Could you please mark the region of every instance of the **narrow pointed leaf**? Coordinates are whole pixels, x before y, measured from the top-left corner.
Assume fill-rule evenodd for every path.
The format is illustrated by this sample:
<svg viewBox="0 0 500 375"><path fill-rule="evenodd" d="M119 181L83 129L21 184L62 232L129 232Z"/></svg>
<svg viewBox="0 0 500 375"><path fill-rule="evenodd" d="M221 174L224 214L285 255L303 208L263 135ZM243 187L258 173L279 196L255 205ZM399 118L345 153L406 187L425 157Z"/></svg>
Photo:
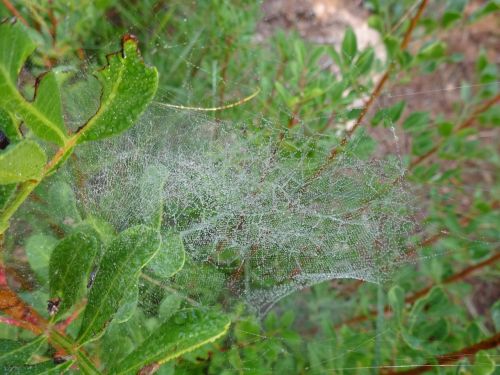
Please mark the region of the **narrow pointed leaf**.
<svg viewBox="0 0 500 375"><path fill-rule="evenodd" d="M40 178L46 161L46 156L44 151L36 142L29 140L25 140L10 146L0 152L0 184L3 185L26 181L32 179L36 180Z"/></svg>
<svg viewBox="0 0 500 375"><path fill-rule="evenodd" d="M88 302L84 314L78 339L78 343L84 343L103 332L106 325L114 316L121 305L127 290L136 283L141 269L149 262L159 249L161 242L161 238L158 232L143 225L139 225L128 229L121 233L113 240L103 256L91 290L88 298Z"/></svg>
<svg viewBox="0 0 500 375"><path fill-rule="evenodd" d="M100 106L97 112L82 128L78 134L78 143L100 139L112 136L121 132L132 126L137 119L152 99L157 89L158 83L158 73L155 68L146 66L141 57L137 45L137 41L129 36L124 38L122 52L108 56L108 66L95 74L103 87Z"/></svg>
<svg viewBox="0 0 500 375"><path fill-rule="evenodd" d="M40 336L32 341L24 345L16 341L4 339L0 339L0 366L11 365L23 365L31 358L32 354L36 352L45 340L45 336Z"/></svg>
<svg viewBox="0 0 500 375"><path fill-rule="evenodd" d="M85 290L92 264L97 252L98 246L96 238L83 232L76 232L59 242L54 249L50 258L49 268L50 282L50 299L60 298L59 314L65 312L81 298Z"/></svg>
<svg viewBox="0 0 500 375"><path fill-rule="evenodd" d="M4 22L0 26L0 106L6 110L21 117L36 135L42 139L62 146L68 139L63 125L60 96L60 92L53 73L49 73L41 77L38 83L34 102L27 101L17 89L17 76L25 61L34 50L35 46L21 24Z"/></svg>
<svg viewBox="0 0 500 375"><path fill-rule="evenodd" d="M115 374L135 374L142 368L148 365L165 363L204 345L212 342L226 334L230 325L230 321L228 317L216 311L212 311L205 309L186 309L178 312L170 319L159 327L135 350L131 353L114 368L109 372Z"/></svg>

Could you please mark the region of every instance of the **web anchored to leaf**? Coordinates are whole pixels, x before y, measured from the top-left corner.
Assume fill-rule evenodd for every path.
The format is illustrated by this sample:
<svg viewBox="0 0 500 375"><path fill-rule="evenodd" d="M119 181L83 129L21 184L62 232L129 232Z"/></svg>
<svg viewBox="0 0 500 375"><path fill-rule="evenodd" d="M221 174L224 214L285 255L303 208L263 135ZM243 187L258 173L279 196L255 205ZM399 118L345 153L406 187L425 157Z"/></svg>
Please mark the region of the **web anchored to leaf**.
<svg viewBox="0 0 500 375"><path fill-rule="evenodd" d="M385 279L396 264L405 260L405 243L413 229L409 195L402 184L402 170L398 161L366 161L355 155L361 140L355 141L321 176L311 179L315 167L314 158L304 157L314 151L304 136L297 135L288 141L300 146L291 152L277 150L275 141L257 140L248 135L241 126L214 123L185 112L174 112L156 107L150 109L134 130L114 140L86 148L76 167L80 184L74 187L87 214L98 216L112 223L119 231L138 223L156 221L165 233L178 233L188 256L184 268L171 278L162 280L180 288L205 303L234 300L242 297L263 312L278 299L298 289L334 278L353 278L377 282ZM153 275L164 276L161 269L170 267L169 261L162 265L153 260L149 269Z"/></svg>

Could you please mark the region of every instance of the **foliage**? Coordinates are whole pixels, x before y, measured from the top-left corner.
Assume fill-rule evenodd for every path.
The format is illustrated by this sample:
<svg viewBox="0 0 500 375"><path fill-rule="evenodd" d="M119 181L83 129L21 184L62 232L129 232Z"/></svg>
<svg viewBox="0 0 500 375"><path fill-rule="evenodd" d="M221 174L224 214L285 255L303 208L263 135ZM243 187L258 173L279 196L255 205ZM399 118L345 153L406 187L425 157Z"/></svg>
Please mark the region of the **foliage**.
<svg viewBox="0 0 500 375"><path fill-rule="evenodd" d="M482 134L498 134L499 115L498 68L485 48L475 57L475 70L459 81L461 95L448 111L415 106L410 95L379 99L384 90L394 90L414 79L433 79L435 72L451 71L465 57L454 54L444 35L464 29L498 11L498 1L488 1L469 12L467 1L430 2L412 33L414 42L407 49L402 42L421 1L369 0L364 3L371 12L368 24L379 32L389 59L383 61L372 47L362 49L354 31L347 28L339 47L309 43L296 34L278 31L264 41L254 37L260 16L258 2L212 0L195 2L109 1L91 2L12 2L26 23L6 21L0 24L0 129L11 144L0 151L0 227L4 244L0 299L1 317L0 365L14 373L61 373L73 366L84 373L134 373L141 370L162 373L365 373L380 368L386 372L421 365L436 373L468 373L493 374L498 366L498 343L480 347L471 355L447 355L499 336L500 303L476 304L479 288L497 284L499 227L498 178L498 149ZM327 281L281 300L262 320L241 304L225 312L215 292L222 285L220 270L192 262L177 231L162 231L163 201L154 193L141 208L141 219L120 229L79 207L80 199L58 170L87 146L82 144L132 130L149 104L159 102L211 108L240 100L260 87L257 98L210 117L216 122L243 123L257 145L284 135L277 152L306 161L312 170L321 170L327 153L335 157L352 138L349 129L360 119L358 158L372 158L382 139L395 132L407 148L392 150L406 167L405 176L420 202L419 229L409 249L413 264L401 266L387 284ZM130 31L138 37L123 37L121 52L107 57L107 66L92 77L79 74L91 58L97 66L106 63L101 53ZM146 174L144 191L162 190L169 180L152 164ZM388 73L382 91L374 95L383 74ZM144 59L157 68L145 66L137 48L138 39ZM6 306L6 300L17 301L14 309ZM370 94L377 104L367 109ZM7 8L1 9L0 17L11 15ZM450 367L435 367L449 362Z"/></svg>

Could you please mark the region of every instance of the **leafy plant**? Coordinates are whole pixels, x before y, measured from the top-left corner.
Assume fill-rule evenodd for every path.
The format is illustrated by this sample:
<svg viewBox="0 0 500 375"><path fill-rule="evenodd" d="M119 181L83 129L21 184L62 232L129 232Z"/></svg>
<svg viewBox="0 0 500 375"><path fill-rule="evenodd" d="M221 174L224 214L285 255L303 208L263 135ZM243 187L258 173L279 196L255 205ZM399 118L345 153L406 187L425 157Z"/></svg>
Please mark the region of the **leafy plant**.
<svg viewBox="0 0 500 375"><path fill-rule="evenodd" d="M498 275L499 206L498 199L498 152L493 141L498 133L498 72L489 43L476 35L473 43L482 45L477 54L459 49L453 39L500 9L496 0L477 5L464 1L369 0L362 3L371 12L367 23L380 34L387 60L373 47L364 48L354 29L347 29L337 46L312 43L292 31L278 30L266 37L258 2L213 0L196 2L147 0L139 2L109 0L102 2L11 2L21 17L16 27L24 32L28 46L36 40L37 50L15 47L30 63L22 74L1 73L0 125L10 145L0 152L1 197L8 203L2 212L4 232L4 274L10 284L2 283L2 349L13 371L36 370L33 366L55 367L44 359L55 358L53 347L71 358L60 366L78 366L81 371L187 373L405 373L494 373L498 365L500 304L493 302ZM241 192L225 195L212 187L229 180L233 189L252 186L245 175L258 185L262 175L244 174L262 158L262 144L273 154L265 168L273 179L283 169L292 177L326 176L348 154L365 161L385 152L397 161L381 165L400 167L396 185L404 179L418 209L418 233L398 243L404 257L394 259L397 268L386 283L377 280L389 273L381 266L371 275L378 285L352 280L328 280L277 302L267 315L258 317L245 304L227 304L247 281L276 292L276 277L286 286L302 276L293 256L279 256L257 269L251 261L242 268L236 247L229 247L213 258L213 246L202 241L221 233L209 225L196 247L178 233L194 223L210 223L221 197L242 197ZM115 67L98 74L98 80L80 80L71 68L57 68L39 83L50 96L29 102L35 91L25 76L62 64L86 68L88 58L105 63L99 52L132 30L138 37L144 57L159 70L160 90L116 129L139 123L123 137L91 143L101 135L111 136L114 112L126 118L129 112L113 106L99 115L99 93L110 99L107 76L124 66L119 54L110 59ZM207 135L195 133L211 120L224 136L225 121L238 130L239 156L229 161L217 150L208 153L198 142L199 168L186 163L183 173L171 174L161 163L166 157L151 153L148 144L165 144L165 134L182 135L195 143ZM364 168L342 171L327 190L355 206L369 176L393 176L394 169ZM125 89L123 100L133 106L145 99L135 91L152 89L140 79ZM241 102L258 88L261 92L252 100L200 119L187 108L210 109ZM53 159L78 134L77 127L90 122L101 127L76 141L47 169ZM226 215L224 238L234 238L234 229L256 222L255 216L239 221ZM130 264L121 256L147 236L150 241ZM191 168L200 179L179 194L180 179ZM290 217L288 212L266 229L275 234ZM114 269L115 254L122 271L114 279L100 269ZM391 217L400 211L383 205L376 215ZM392 201L392 191L373 186L377 195ZM306 274L326 263L308 259ZM278 199L259 202L269 215ZM133 59L133 66L150 73L145 82L154 80L150 69ZM275 194L296 197L294 189L275 189ZM11 52L11 38L0 49L0 56ZM178 114L164 110L171 104L185 108ZM218 171L208 175L205 165L218 165ZM362 238L363 233L348 229L349 237ZM62 98L71 108L52 106ZM176 199L185 197L187 209L180 207ZM205 187L210 194L188 195ZM0 8L0 16L11 15L11 9ZM33 116L34 108L49 121ZM138 116L151 100L147 115ZM49 298L53 317L45 310ZM133 39L124 44L136 51ZM75 168L69 179L64 168ZM379 261L393 258L382 252ZM263 281L263 268L272 276ZM126 291L105 287L118 284ZM94 113L103 120L87 120ZM81 332L82 316L88 329ZM265 250L279 254L276 246ZM301 233L303 222L292 233ZM223 171L230 164L240 168ZM230 201L238 207L242 198ZM199 305L217 306L207 310Z"/></svg>
<svg viewBox="0 0 500 375"><path fill-rule="evenodd" d="M127 294L129 289L136 290L141 270L160 252L176 253L180 245L172 235L162 237L156 224L150 219L117 234L101 232L107 228L91 221L76 228L64 238L54 243L48 263L50 286L48 302L48 319L20 298L6 283L6 267L1 265L0 303L3 313L10 317L6 321L26 329L39 336L24 344L8 340L2 342L1 363L5 373L63 373L75 364L83 373L101 373L94 361L89 342L100 339L118 315L123 321L128 319L121 310L137 296ZM133 125L153 98L158 84L158 74L155 68L147 67L141 59L135 37L124 36L121 52L108 56L108 65L95 73L101 85L100 103L96 112L74 132L70 132L64 121L61 94L57 73L52 71L38 77L33 101L27 100L23 94L24 87L17 87L18 76L25 61L36 47L24 27L18 22L3 22L0 26L0 106L2 110L1 134L8 144L0 155L1 170L0 183L4 188L0 220L2 245L11 218L26 199L45 180L51 177L70 156L77 145L86 142L95 141L121 133ZM179 312L120 362L117 357L113 373L128 373L149 366L157 366L223 335L228 329L229 321L227 317L198 309ZM31 358L41 350L45 341L57 351L57 357L65 359L30 364ZM79 332L75 335L65 331L80 312L82 316ZM150 346L161 342L163 346L153 356ZM39 256L44 248L37 247L32 256ZM163 253L161 261L168 265L169 261ZM41 259L37 259L35 265L40 266Z"/></svg>

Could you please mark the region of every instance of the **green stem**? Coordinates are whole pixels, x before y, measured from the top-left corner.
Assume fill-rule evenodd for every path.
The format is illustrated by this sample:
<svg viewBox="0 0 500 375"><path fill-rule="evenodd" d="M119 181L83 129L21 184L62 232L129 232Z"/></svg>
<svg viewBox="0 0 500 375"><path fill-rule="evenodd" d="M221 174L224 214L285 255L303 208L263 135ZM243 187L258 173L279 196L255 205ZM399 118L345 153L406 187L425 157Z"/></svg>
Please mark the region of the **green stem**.
<svg viewBox="0 0 500 375"><path fill-rule="evenodd" d="M56 346L61 348L69 354L73 355L76 359L79 367L83 374L96 375L101 374L98 370L93 363L82 350L78 349L76 344L69 338L56 330L51 330L49 333L49 340Z"/></svg>

